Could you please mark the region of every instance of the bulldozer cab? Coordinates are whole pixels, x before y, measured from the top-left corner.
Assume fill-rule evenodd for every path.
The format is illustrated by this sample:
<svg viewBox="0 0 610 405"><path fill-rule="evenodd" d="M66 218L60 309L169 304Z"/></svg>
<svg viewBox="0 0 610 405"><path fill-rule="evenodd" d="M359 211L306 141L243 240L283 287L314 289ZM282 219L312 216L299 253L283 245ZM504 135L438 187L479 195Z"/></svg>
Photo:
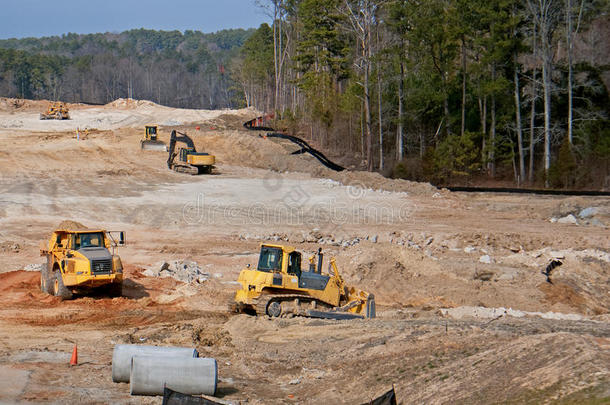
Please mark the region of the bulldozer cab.
<svg viewBox="0 0 610 405"><path fill-rule="evenodd" d="M288 268L287 270L288 274L293 274L300 278L301 276L301 253L294 251L295 252L291 252L288 256Z"/></svg>
<svg viewBox="0 0 610 405"><path fill-rule="evenodd" d="M141 139L141 150L160 151L168 151L164 142L158 139L158 125L145 125L145 135L143 139Z"/></svg>
<svg viewBox="0 0 610 405"><path fill-rule="evenodd" d="M259 271L268 272L282 272L283 257L283 253L282 249L278 247L266 246L262 246L260 251L259 260L257 268Z"/></svg>
<svg viewBox="0 0 610 405"><path fill-rule="evenodd" d="M145 126L145 139L148 140L156 141L157 139L157 131L158 127L156 126Z"/></svg>
<svg viewBox="0 0 610 405"><path fill-rule="evenodd" d="M287 251L280 247L263 245L261 248L257 269L260 271L269 272L285 272L300 277L302 273L301 266L301 253L296 251Z"/></svg>

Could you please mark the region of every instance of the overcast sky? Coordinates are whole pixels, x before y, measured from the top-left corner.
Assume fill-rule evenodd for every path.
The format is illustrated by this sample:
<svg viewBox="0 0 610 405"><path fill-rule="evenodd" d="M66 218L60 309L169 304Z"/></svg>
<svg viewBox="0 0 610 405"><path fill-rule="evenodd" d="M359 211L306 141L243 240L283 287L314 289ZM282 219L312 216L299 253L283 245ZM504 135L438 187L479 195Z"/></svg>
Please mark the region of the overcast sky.
<svg viewBox="0 0 610 405"><path fill-rule="evenodd" d="M262 22L269 22L270 18L255 4L255 0L1 0L0 23L0 39L59 35L70 32L79 33L118 32L135 28L144 28L162 30L199 30L205 32L214 32L222 29L259 27Z"/></svg>

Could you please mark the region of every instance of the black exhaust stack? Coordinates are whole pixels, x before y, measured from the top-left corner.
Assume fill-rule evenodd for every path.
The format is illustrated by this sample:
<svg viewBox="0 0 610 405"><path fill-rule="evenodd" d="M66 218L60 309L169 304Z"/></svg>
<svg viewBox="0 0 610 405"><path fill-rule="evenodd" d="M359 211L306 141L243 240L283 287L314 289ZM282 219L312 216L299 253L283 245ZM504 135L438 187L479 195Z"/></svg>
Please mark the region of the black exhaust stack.
<svg viewBox="0 0 610 405"><path fill-rule="evenodd" d="M323 249L319 248L318 253L318 260L317 273L320 274L321 274L322 267L323 261L323 255L322 250Z"/></svg>

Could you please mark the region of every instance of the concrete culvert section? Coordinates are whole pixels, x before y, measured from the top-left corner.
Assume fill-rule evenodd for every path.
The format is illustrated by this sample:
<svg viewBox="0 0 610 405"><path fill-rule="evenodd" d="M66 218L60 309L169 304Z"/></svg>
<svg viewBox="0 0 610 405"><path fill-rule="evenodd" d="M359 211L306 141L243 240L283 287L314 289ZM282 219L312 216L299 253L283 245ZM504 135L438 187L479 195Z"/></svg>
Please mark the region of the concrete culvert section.
<svg viewBox="0 0 610 405"><path fill-rule="evenodd" d="M184 394L193 395L214 395L216 391L218 378L216 359L207 358L166 357L150 356L134 356L132 359L130 381L130 394L135 395L162 395L165 387Z"/></svg>
<svg viewBox="0 0 610 405"><path fill-rule="evenodd" d="M155 358L165 357L176 358L197 358L198 354L197 350L193 348L177 347L169 347L142 345L137 345L121 344L115 346L113 353L112 364L112 378L114 383L123 382L129 382L131 369L132 359L135 356L151 356Z"/></svg>

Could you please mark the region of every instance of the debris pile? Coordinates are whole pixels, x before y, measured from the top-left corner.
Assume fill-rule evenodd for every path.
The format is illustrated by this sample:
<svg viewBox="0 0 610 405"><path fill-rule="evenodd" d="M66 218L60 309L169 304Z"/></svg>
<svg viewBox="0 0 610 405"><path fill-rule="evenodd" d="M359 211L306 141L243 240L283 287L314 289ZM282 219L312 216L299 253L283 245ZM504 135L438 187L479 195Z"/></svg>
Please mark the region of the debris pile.
<svg viewBox="0 0 610 405"><path fill-rule="evenodd" d="M151 266L147 267L143 274L150 277L170 277L182 282L189 283L195 282L202 283L206 281L210 278L210 274L202 271L201 267L195 261L181 260L174 260L170 261L161 261Z"/></svg>
<svg viewBox="0 0 610 405"><path fill-rule="evenodd" d="M19 253L21 249L21 247L18 243L11 241L5 241L0 243L0 252L3 253Z"/></svg>
<svg viewBox="0 0 610 405"><path fill-rule="evenodd" d="M510 308L498 307L500 308L491 308L476 306L459 306L461 307L449 308L443 308L439 309L439 313L443 316L455 319L471 318L494 319L504 316L508 316L520 318L523 317L539 317L545 319L566 320L579 321L587 318L578 314L571 314L551 312L539 312L523 311Z"/></svg>
<svg viewBox="0 0 610 405"><path fill-rule="evenodd" d="M608 217L610 213L610 210L604 207L586 207L581 209L575 206L568 212L562 210L556 215L550 218L550 223L569 224L587 226L593 226L606 227Z"/></svg>
<svg viewBox="0 0 610 405"><path fill-rule="evenodd" d="M46 265L46 263L42 263L44 264L29 264L24 267L23 270L28 271L34 271L38 272L43 270Z"/></svg>

